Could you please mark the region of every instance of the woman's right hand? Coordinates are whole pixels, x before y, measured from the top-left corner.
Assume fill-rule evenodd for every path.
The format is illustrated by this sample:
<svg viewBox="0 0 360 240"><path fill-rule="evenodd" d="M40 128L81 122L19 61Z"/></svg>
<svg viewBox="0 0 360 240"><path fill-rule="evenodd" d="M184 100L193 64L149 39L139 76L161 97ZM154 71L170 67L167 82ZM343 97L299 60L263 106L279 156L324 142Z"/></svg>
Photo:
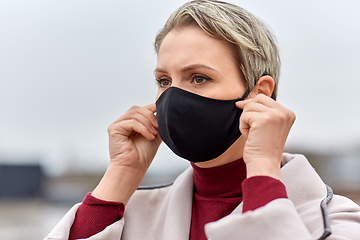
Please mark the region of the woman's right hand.
<svg viewBox="0 0 360 240"><path fill-rule="evenodd" d="M103 200L127 203L131 196L138 187L142 180L156 153L161 141L158 131L157 121L155 116L156 108L155 104L151 104L143 107L134 106L128 110L125 114L108 127L109 139L110 163L108 168L101 181L92 193L93 196Z"/></svg>
<svg viewBox="0 0 360 240"><path fill-rule="evenodd" d="M156 107L154 103L143 107L133 106L122 116L108 127L109 139L110 165L121 167L131 168L135 170L146 171L150 165L154 157L161 142L158 132L158 128L156 116L154 114L156 111Z"/></svg>

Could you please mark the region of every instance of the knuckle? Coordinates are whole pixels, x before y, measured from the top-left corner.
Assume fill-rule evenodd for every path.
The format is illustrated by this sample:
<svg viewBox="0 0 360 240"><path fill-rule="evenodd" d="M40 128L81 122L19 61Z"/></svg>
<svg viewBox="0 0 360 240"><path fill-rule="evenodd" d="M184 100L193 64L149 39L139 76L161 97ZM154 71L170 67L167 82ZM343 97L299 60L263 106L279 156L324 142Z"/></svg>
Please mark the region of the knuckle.
<svg viewBox="0 0 360 240"><path fill-rule="evenodd" d="M293 124L294 123L296 119L296 115L293 111L289 110L290 120Z"/></svg>
<svg viewBox="0 0 360 240"><path fill-rule="evenodd" d="M287 118L285 113L282 111L276 110L272 110L274 111L269 112L269 114L266 114L265 120L268 122L272 122L274 123L281 122L285 122Z"/></svg>
<svg viewBox="0 0 360 240"><path fill-rule="evenodd" d="M120 126L113 124L109 126L108 129L108 135L111 139L111 137L116 137L120 132L121 126Z"/></svg>
<svg viewBox="0 0 360 240"><path fill-rule="evenodd" d="M132 115L136 114L136 113L139 108L139 106L135 105L133 106L127 111L127 115L133 116Z"/></svg>
<svg viewBox="0 0 360 240"><path fill-rule="evenodd" d="M285 111L285 119L289 121L294 121L296 117L294 112L290 110L287 109L286 113Z"/></svg>
<svg viewBox="0 0 360 240"><path fill-rule="evenodd" d="M134 120L131 119L127 120L117 121L111 124L108 128L108 132L109 136L113 136L118 134L123 128L124 130L124 126L131 126L133 125L133 121Z"/></svg>
<svg viewBox="0 0 360 240"><path fill-rule="evenodd" d="M108 128L107 130L109 134L115 131L115 125L114 127L115 123L112 123Z"/></svg>
<svg viewBox="0 0 360 240"><path fill-rule="evenodd" d="M129 110L135 110L139 108L139 106L135 105L132 106L132 108L131 106Z"/></svg>
<svg viewBox="0 0 360 240"><path fill-rule="evenodd" d="M271 113L273 114L265 114L262 120L266 123L273 122L274 120L275 118L276 120L276 113Z"/></svg>

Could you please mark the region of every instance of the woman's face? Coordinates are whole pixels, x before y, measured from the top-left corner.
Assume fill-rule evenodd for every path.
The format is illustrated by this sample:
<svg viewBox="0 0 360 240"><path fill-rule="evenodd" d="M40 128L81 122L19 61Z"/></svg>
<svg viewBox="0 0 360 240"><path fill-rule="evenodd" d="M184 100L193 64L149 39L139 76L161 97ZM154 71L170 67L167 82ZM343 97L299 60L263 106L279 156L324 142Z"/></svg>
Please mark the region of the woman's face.
<svg viewBox="0 0 360 240"><path fill-rule="evenodd" d="M240 98L245 92L244 78L238 66L229 43L225 41L210 36L199 27L194 26L171 30L165 37L158 52L157 67L155 71L155 76L159 85L157 97L170 86L176 87L210 98L226 100Z"/></svg>

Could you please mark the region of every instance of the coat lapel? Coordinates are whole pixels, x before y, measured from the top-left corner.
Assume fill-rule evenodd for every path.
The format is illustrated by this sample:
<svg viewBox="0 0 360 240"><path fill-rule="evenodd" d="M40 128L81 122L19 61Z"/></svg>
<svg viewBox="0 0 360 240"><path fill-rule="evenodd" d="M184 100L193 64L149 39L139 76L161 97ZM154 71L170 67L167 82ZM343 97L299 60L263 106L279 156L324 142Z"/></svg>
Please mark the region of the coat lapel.
<svg viewBox="0 0 360 240"><path fill-rule="evenodd" d="M165 222L163 236L163 240L188 240L189 238L192 210L193 192L193 188L194 184L193 179L192 169L190 166L184 173L177 178L172 187L172 191L169 195L167 212Z"/></svg>
<svg viewBox="0 0 360 240"><path fill-rule="evenodd" d="M316 200L320 201L326 197L327 193L326 187L324 183L308 161L303 155L291 155L285 153L283 156L283 166L281 170L282 177L282 181L285 186L287 191L288 197L294 204L297 208L306 203L311 201Z"/></svg>
<svg viewBox="0 0 360 240"><path fill-rule="evenodd" d="M320 202L324 197L325 199L327 193L325 185L319 176L303 155L295 155L284 153L282 160L282 167L281 171L282 177L282 181L286 188L288 197L293 203L298 210L301 210L302 205L310 201L316 201ZM242 214L243 203L240 203L234 210L231 214ZM308 185L311 184L311 187ZM319 209L320 212L320 206Z"/></svg>

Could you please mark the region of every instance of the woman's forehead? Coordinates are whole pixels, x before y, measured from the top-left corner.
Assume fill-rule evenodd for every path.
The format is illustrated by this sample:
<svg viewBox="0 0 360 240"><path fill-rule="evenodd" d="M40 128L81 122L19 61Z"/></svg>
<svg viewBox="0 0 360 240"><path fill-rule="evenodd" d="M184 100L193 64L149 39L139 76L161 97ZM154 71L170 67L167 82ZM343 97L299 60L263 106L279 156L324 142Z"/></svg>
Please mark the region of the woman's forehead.
<svg viewBox="0 0 360 240"><path fill-rule="evenodd" d="M221 59L231 58L232 62L234 59L232 49L226 41L215 38L203 31L200 27L190 26L171 30L164 39L159 49L158 56L158 60L157 69L164 69L166 65L171 63L184 65L195 64L202 64L211 67L212 63Z"/></svg>

